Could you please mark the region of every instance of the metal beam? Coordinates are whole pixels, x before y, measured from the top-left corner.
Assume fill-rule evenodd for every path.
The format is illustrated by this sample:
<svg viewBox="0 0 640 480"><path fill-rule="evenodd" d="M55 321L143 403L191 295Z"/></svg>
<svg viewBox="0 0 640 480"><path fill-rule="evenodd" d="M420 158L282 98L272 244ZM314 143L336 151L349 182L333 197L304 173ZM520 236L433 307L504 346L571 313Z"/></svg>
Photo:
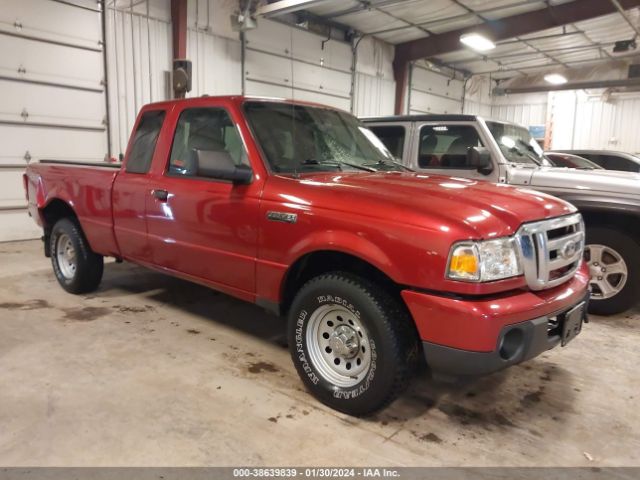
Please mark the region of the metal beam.
<svg viewBox="0 0 640 480"><path fill-rule="evenodd" d="M586 20L615 12L616 8L612 3L600 0L574 0L574 1L488 22L482 25L451 31L411 41L396 45L396 51L395 62L402 63L423 58L427 58L463 49L460 43L460 36L466 33L475 32L483 34L495 41L503 40L575 22ZM620 0L619 5L624 9L640 6L640 0Z"/></svg>
<svg viewBox="0 0 640 480"><path fill-rule="evenodd" d="M502 88L498 87L493 90L494 95L517 94L524 93L545 92L563 90L576 90L598 88L631 87L636 87L640 86L640 78L633 78L629 79L579 82L570 82L560 85L544 85L525 87Z"/></svg>
<svg viewBox="0 0 640 480"><path fill-rule="evenodd" d="M396 84L395 109L396 113L402 112L410 62L421 59L461 50L460 36L466 33L477 32L485 35L495 41L505 40L571 23L585 20L616 12L616 6L609 2L601 0L575 0L570 2L525 13L486 22L483 24L433 35L423 38L396 45L393 65ZM622 10L640 6L640 0L617 0ZM476 11L471 10L471 14L478 15Z"/></svg>
<svg viewBox="0 0 640 480"><path fill-rule="evenodd" d="M267 18L296 12L320 3L327 1L325 0L278 0L261 6L256 10L256 14Z"/></svg>
<svg viewBox="0 0 640 480"><path fill-rule="evenodd" d="M187 30L187 0L171 0L172 41L172 45L173 59L186 59Z"/></svg>

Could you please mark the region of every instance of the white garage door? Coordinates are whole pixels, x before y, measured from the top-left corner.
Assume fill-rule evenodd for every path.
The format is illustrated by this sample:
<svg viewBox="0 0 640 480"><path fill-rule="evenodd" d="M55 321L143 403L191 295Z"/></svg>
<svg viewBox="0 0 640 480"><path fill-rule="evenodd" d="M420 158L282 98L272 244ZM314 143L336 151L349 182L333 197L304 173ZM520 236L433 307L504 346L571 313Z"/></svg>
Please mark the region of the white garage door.
<svg viewBox="0 0 640 480"><path fill-rule="evenodd" d="M411 88L409 100L409 110L411 114L458 114L462 112L462 98L464 85L462 81L452 78L441 73L434 72L414 64L411 74Z"/></svg>
<svg viewBox="0 0 640 480"><path fill-rule="evenodd" d="M334 40L327 40L321 36L265 19L260 19L258 28L247 32L246 36L245 81L245 90L247 95L254 95L292 98L326 104L349 111L351 100L351 65L352 57L350 45Z"/></svg>
<svg viewBox="0 0 640 480"><path fill-rule="evenodd" d="M107 152L107 146L101 16L96 0L2 0L0 11L0 241L34 238L40 235L33 222L26 214L22 178L25 165L30 161L46 158L86 161L102 160Z"/></svg>

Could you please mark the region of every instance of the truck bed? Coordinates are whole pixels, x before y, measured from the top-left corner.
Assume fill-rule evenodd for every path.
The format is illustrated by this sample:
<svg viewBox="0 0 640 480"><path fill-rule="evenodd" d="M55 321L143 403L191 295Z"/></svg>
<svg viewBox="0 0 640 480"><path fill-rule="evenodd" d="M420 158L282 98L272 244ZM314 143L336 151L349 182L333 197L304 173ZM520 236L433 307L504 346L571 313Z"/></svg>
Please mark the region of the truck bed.
<svg viewBox="0 0 640 480"><path fill-rule="evenodd" d="M41 210L49 208L56 208L55 202L63 201L72 207L92 248L98 253L117 256L119 252L113 230L112 187L120 168L119 164L80 162L57 160L44 160L27 165L25 176L29 214L42 226Z"/></svg>

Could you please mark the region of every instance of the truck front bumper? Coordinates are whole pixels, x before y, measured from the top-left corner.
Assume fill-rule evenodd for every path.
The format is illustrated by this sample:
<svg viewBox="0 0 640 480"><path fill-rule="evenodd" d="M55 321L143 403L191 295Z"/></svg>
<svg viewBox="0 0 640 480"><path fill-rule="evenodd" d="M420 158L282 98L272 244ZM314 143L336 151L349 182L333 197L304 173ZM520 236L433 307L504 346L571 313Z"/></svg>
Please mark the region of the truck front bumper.
<svg viewBox="0 0 640 480"><path fill-rule="evenodd" d="M562 342L563 325L567 322L567 314L577 306L583 304L581 320L585 320L589 295L588 288L589 275L587 267L583 265L572 280L552 289L537 292L527 291L512 292L504 295L477 299L464 299L440 296L411 290L402 291L402 295L415 321L422 343L427 364L433 372L459 376L488 374L532 358L554 347Z"/></svg>

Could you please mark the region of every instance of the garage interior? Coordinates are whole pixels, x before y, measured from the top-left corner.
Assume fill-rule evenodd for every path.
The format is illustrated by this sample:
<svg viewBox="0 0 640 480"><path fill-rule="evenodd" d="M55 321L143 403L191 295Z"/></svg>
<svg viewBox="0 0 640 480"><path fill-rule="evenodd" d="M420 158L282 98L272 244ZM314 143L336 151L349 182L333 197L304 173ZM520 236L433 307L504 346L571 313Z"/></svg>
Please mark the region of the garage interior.
<svg viewBox="0 0 640 480"><path fill-rule="evenodd" d="M185 96L241 95L291 98L329 105L362 117L408 114L468 114L521 124L538 133L545 150L583 148L640 152L640 69L635 43L640 32L640 0L119 0L2 0L0 11L0 249L0 384L0 466L232 466L236 465L413 466L530 466L581 467L636 466L640 464L640 411L637 407L640 310L607 317L593 316L580 337L566 349L554 349L529 362L489 376L451 384L420 377L400 399L374 417L356 418L333 411L305 393L286 348L285 320L223 294L126 263L107 262L99 291L78 297L60 290L42 250L41 232L27 213L22 176L27 164L45 159L107 162L123 153L141 105L175 97L176 60L191 60L191 89ZM482 54L461 44L460 36L474 30L494 39L496 48ZM552 73L565 77L561 86L544 79Z"/></svg>

